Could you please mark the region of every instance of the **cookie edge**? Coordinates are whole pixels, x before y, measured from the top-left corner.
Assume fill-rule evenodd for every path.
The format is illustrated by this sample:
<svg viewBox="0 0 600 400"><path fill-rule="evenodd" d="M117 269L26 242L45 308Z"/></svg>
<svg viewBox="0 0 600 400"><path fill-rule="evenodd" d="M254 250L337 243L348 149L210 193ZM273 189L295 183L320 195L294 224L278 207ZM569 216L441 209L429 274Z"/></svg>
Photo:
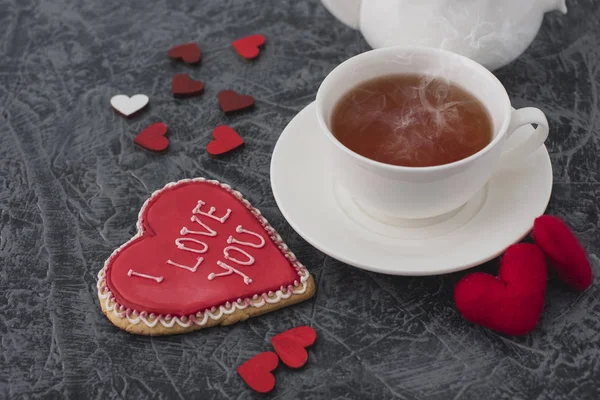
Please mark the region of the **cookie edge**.
<svg viewBox="0 0 600 400"><path fill-rule="evenodd" d="M218 319L209 319L205 325L200 325L192 324L187 327L175 324L171 327L166 327L161 324L157 324L151 327L143 323L132 324L127 317L120 317L106 308L104 300L100 299L101 308L105 316L109 319L112 324L121 329L132 334L151 336L160 336L182 334L216 326L227 326L244 321L250 318L273 312L285 307L300 303L313 297L316 291L316 285L312 274L306 282L307 286L305 292L301 294L295 294L287 299L283 299L275 303L266 303L260 307L252 306L245 309L236 309L232 314L224 314Z"/></svg>

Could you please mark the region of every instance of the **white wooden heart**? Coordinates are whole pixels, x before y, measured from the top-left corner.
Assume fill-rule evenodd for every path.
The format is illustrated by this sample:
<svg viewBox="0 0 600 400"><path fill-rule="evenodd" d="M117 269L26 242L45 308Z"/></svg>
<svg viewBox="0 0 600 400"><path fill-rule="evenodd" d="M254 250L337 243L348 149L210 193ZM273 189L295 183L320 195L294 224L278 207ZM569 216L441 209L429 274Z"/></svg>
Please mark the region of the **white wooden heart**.
<svg viewBox="0 0 600 400"><path fill-rule="evenodd" d="M131 97L126 95L120 94L112 97L110 102L113 108L121 114L128 117L141 110L148 104L149 100L148 96L141 94L137 94Z"/></svg>

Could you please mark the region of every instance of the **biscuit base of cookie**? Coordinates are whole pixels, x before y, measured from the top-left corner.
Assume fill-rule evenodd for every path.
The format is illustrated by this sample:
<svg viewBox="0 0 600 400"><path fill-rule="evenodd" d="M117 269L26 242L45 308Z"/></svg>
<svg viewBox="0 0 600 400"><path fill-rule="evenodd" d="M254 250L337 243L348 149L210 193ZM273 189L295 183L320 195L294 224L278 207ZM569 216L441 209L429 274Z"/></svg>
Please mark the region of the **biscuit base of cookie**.
<svg viewBox="0 0 600 400"><path fill-rule="evenodd" d="M260 307L251 306L244 309L236 309L232 314L223 314L221 318L214 320L209 318L205 325L200 326L195 324L185 327L175 324L171 327L166 327L159 323L151 327L140 321L136 324L131 323L127 317L120 317L113 312L106 309L106 300L100 299L100 302L103 312L112 323L119 328L133 334L157 336L179 334L186 333L219 325L227 326L246 319L268 313L293 304L299 303L312 297L315 292L315 283L311 274L306 282L306 290L300 294L294 294L286 299L282 299L276 303L267 303Z"/></svg>

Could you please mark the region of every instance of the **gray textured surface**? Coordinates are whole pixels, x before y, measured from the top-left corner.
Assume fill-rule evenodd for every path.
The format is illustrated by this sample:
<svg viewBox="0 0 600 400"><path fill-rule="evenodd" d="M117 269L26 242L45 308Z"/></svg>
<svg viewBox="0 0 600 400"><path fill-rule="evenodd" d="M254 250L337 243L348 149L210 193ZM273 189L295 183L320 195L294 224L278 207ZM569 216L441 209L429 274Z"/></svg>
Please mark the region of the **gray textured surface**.
<svg viewBox="0 0 600 400"><path fill-rule="evenodd" d="M359 271L329 258L305 243L287 224L277 209L268 184L270 153L285 124L312 99L321 80L337 63L368 48L361 35L340 24L315 0L230 1L0 0L0 398L16 397L123 398L247 398L253 396L235 372L235 367L256 353L269 349L269 340L275 333L300 324L312 324L319 334L306 369L297 372L280 367L272 398L407 398L449 399L600 398L600 307L598 278L592 288L579 296L552 279L549 284L546 307L537 331L524 338L505 337L464 322L453 307L452 288L462 274L425 278L388 277ZM241 190L267 217L317 278L318 294L309 302L230 327L167 338L136 337L119 331L101 313L95 291L96 274L110 253L133 234L136 214L146 196L169 181L198 176L216 178ZM497 73L517 106L534 105L546 110L553 129L548 143L554 167L555 185L549 211L567 219L589 250L595 273L600 274L598 231L600 148L598 90L600 86L600 1L570 0L568 16L548 15L536 42L520 59ZM223 160L210 159L204 151L213 126L227 122L244 135L248 147ZM132 141L138 130L159 119L169 124L171 147L166 155L154 155L137 148ZM225 118L217 108L216 94L225 88L255 95L258 107L251 113ZM146 93L152 102L149 111L129 121L115 115L108 104L111 95ZM189 72L206 83L206 93L198 99L174 100L170 94L170 80L174 73ZM268 43L258 61L243 63L230 47L231 40L255 31L266 35ZM195 40L204 51L202 66L193 69L167 60L166 51L173 44ZM496 260L478 270L497 271Z"/></svg>

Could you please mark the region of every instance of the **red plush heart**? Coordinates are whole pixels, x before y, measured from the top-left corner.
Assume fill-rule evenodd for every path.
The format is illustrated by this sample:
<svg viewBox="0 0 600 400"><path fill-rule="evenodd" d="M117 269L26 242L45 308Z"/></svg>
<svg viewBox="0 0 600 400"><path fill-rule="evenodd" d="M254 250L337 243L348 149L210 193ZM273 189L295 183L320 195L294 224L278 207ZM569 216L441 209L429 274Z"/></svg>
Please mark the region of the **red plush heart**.
<svg viewBox="0 0 600 400"><path fill-rule="evenodd" d="M276 239L276 235L257 210L228 186L199 178L169 184L146 201L139 215L137 235L114 252L106 263L106 284L119 305L127 309L167 316L178 316L190 318L199 312L207 319L207 309L215 315L220 313L220 306L233 310L231 302L242 308L252 299L281 296L289 298L289 291L300 282L305 273L287 251L287 247Z"/></svg>
<svg viewBox="0 0 600 400"><path fill-rule="evenodd" d="M271 373L278 367L278 358L276 354L272 352L264 352L255 356L237 368L237 372L248 385L252 389L260 393L268 393L274 388L276 383L274 375Z"/></svg>
<svg viewBox="0 0 600 400"><path fill-rule="evenodd" d="M201 61L201 52L199 48L196 43L188 43L186 44L178 45L168 50L168 56L173 59L181 59L185 62L189 64L195 64Z"/></svg>
<svg viewBox="0 0 600 400"><path fill-rule="evenodd" d="M149 150L158 152L163 151L167 148L169 144L169 140L165 136L167 132L167 127L163 122L159 122L153 124L149 126L136 136L134 140L135 143L144 148Z"/></svg>
<svg viewBox="0 0 600 400"><path fill-rule="evenodd" d="M554 267L559 278L578 291L583 291L591 285L593 277L590 263L586 252L577 238L565 223L561 219L547 214L536 219L534 223L533 236L536 242L550 260L550 265Z"/></svg>
<svg viewBox="0 0 600 400"><path fill-rule="evenodd" d="M465 319L493 330L510 335L525 335L536 327L544 305L544 298L547 282L547 268L544 255L538 247L532 244L517 244L508 248L502 260L498 277L484 273L478 272L469 275L460 280L455 287L454 298L458 309Z"/></svg>
<svg viewBox="0 0 600 400"><path fill-rule="evenodd" d="M233 129L224 125L216 127L213 131L214 140L209 143L207 147L207 152L211 155L216 156L224 154L239 147L244 144L244 142L240 135Z"/></svg>
<svg viewBox="0 0 600 400"><path fill-rule="evenodd" d="M204 86L203 82L194 80L188 75L183 73L181 74L177 74L173 77L172 82L172 94L176 97L189 97L201 94L204 90Z"/></svg>
<svg viewBox="0 0 600 400"><path fill-rule="evenodd" d="M225 90L218 93L218 98L221 109L226 113L233 112L245 109L254 106L254 98L249 95L238 95L235 91L231 90Z"/></svg>
<svg viewBox="0 0 600 400"><path fill-rule="evenodd" d="M271 340L273 347L285 365L292 368L300 368L308 361L308 354L305 348L310 346L316 341L316 332L312 327L306 326L293 328L275 336Z"/></svg>
<svg viewBox="0 0 600 400"><path fill-rule="evenodd" d="M246 59L254 59L259 55L260 51L259 47L265 44L265 37L260 34L254 34L233 41L233 46L239 55Z"/></svg>

